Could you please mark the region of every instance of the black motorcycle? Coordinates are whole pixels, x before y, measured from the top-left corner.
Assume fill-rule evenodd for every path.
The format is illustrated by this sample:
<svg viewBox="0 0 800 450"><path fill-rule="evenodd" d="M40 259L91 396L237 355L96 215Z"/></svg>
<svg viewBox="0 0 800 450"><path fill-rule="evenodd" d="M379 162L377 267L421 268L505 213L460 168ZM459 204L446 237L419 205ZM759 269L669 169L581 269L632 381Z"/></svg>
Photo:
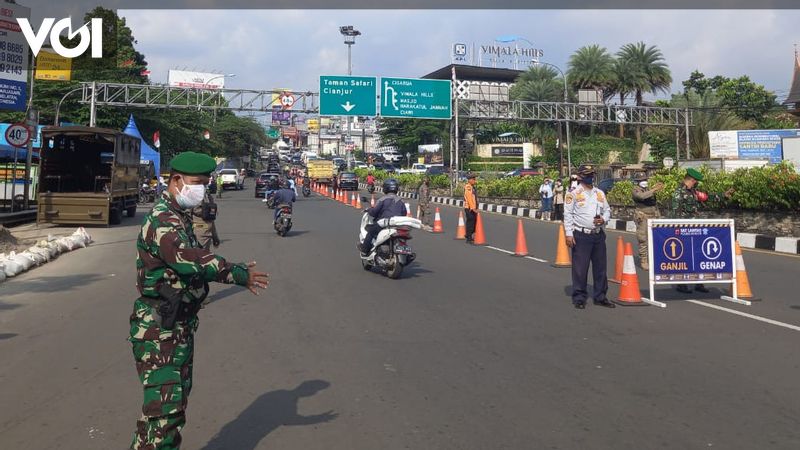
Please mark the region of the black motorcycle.
<svg viewBox="0 0 800 450"><path fill-rule="evenodd" d="M141 186L139 191L137 204L155 203L156 190L150 186L144 187L146 186Z"/></svg>
<svg viewBox="0 0 800 450"><path fill-rule="evenodd" d="M373 194L375 191L375 185L373 184L369 184L368 183L367 188L368 193Z"/></svg>
<svg viewBox="0 0 800 450"><path fill-rule="evenodd" d="M309 197L311 194L311 190L309 186L305 185L303 185L302 188L302 193L304 197Z"/></svg>
<svg viewBox="0 0 800 450"><path fill-rule="evenodd" d="M280 208L277 219L275 221L274 227L278 235L282 237L286 236L290 230L292 226L292 206L283 204L277 207Z"/></svg>

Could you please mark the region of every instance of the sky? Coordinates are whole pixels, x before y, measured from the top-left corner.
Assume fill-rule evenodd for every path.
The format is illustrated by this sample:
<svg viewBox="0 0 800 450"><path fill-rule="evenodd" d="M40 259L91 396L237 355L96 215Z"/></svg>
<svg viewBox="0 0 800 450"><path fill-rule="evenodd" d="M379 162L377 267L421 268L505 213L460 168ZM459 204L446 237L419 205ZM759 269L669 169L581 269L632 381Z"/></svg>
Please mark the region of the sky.
<svg viewBox="0 0 800 450"><path fill-rule="evenodd" d="M522 36L544 52L541 60L566 69L569 56L583 45L599 44L614 53L625 43L641 41L660 48L673 75L672 94L682 91L682 83L695 68L708 76L721 75L731 77L746 75L776 93L780 102L785 98L791 83L795 44L800 44L800 10L596 10L182 10L118 10L125 19L138 42L136 48L146 56L153 82L166 82L169 68L237 74L235 78L226 80L226 87L263 90L279 88L317 91L319 75L347 74L347 51L338 29L339 25L352 25L362 33L353 47L353 75L419 77L450 63L451 45L456 42L490 44L499 36L512 35Z"/></svg>

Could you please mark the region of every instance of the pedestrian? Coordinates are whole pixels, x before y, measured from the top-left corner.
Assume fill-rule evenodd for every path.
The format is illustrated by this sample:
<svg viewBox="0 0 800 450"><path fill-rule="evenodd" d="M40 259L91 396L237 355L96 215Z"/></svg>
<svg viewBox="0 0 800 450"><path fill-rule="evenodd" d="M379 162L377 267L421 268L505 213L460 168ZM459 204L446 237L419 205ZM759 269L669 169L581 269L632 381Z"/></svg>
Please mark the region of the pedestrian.
<svg viewBox="0 0 800 450"><path fill-rule="evenodd" d="M418 199L419 215L418 219L422 222L423 229L426 231L433 231L433 227L431 225L430 202L430 180L428 176L425 176L418 189Z"/></svg>
<svg viewBox="0 0 800 450"><path fill-rule="evenodd" d="M542 220L550 220L553 198L554 193L552 187L549 177L545 177L544 182L540 185L539 192L541 200L541 207L540 209Z"/></svg>
<svg viewBox="0 0 800 450"><path fill-rule="evenodd" d="M649 261L648 246L648 219L655 219L660 218L660 212L658 208L655 194L663 189L664 185L660 182L650 187L646 176L642 175L633 181L637 182L633 190L632 195L635 207L634 214L634 220L636 224L636 231L638 243L640 261L640 265L643 270L649 270L648 259Z"/></svg>
<svg viewBox="0 0 800 450"><path fill-rule="evenodd" d="M578 182L578 178L576 174L572 174L570 177L570 183L568 191L570 192L577 188L579 183Z"/></svg>
<svg viewBox="0 0 800 450"><path fill-rule="evenodd" d="M467 183L464 188L465 228L465 233L466 243L470 244L474 243L474 236L477 219L478 209L478 201L476 185L476 176L473 172L467 175Z"/></svg>
<svg viewBox="0 0 800 450"><path fill-rule="evenodd" d="M221 174L218 173L216 177L217 193L217 199L222 198L223 192L224 191L223 182Z"/></svg>
<svg viewBox="0 0 800 450"><path fill-rule="evenodd" d="M206 250L210 250L212 243L215 248L219 246L220 242L215 224L216 217L218 211L217 206L209 192L206 191L203 202L192 210L192 220L195 235L201 248Z"/></svg>
<svg viewBox="0 0 800 450"><path fill-rule="evenodd" d="M556 221L563 221L564 203L564 191L565 191L562 179L559 178L555 183L553 190L554 194L554 215Z"/></svg>
<svg viewBox="0 0 800 450"><path fill-rule="evenodd" d="M592 166L582 164L577 171L579 185L565 196L564 217L564 224L567 246L572 249L572 301L575 308L584 310L587 297L587 286L588 270L591 262L593 281L593 304L610 308L616 307L607 298L608 284L607 280L606 241L604 226L610 218L610 209L603 192L593 185L595 172Z"/></svg>
<svg viewBox="0 0 800 450"><path fill-rule="evenodd" d="M698 210L702 208L702 203L711 198L718 202L724 197L729 198L735 190L731 188L721 195L716 193L708 194L701 192L696 189L699 182L703 181L703 174L694 168L688 168L683 180L672 196L669 213L669 218L695 218ZM677 291L684 293L691 293L690 285L684 284L678 284ZM702 284L694 284L694 290L703 293L707 293L710 291Z"/></svg>
<svg viewBox="0 0 800 450"><path fill-rule="evenodd" d="M255 271L255 263L235 264L200 247L194 235L191 214L191 210L202 203L209 177L215 166L214 159L201 153L183 152L172 159L167 189L144 220L137 241L137 288L141 297L136 299L130 319L130 339L137 372L143 388L142 416L137 422L130 449L171 450L180 448L181 440L180 430L185 424L185 412L192 385L194 334L198 325L197 312L208 293L208 282L217 282L244 286L254 294L269 285L268 274Z"/></svg>

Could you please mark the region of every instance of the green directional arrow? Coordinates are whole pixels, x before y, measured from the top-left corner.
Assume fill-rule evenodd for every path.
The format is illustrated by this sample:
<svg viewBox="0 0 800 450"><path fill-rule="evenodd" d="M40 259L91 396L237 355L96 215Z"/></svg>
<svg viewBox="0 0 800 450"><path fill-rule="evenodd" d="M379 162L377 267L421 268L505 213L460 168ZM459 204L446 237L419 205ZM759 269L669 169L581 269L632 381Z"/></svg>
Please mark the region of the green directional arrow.
<svg viewBox="0 0 800 450"><path fill-rule="evenodd" d="M322 75L320 79L320 115L335 116L376 116L376 95L377 83L375 77L337 76L330 76Z"/></svg>

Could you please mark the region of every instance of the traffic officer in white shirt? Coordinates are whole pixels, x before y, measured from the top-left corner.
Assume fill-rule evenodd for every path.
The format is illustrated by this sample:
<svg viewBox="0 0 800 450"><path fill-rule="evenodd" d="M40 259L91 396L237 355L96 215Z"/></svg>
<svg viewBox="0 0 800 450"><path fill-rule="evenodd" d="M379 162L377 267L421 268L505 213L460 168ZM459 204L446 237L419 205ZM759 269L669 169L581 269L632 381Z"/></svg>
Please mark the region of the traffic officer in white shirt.
<svg viewBox="0 0 800 450"><path fill-rule="evenodd" d="M593 304L610 308L616 307L606 297L608 288L607 275L606 236L603 228L610 218L610 208L604 193L593 185L595 172L591 165L581 165L577 172L579 185L565 195L564 210L564 224L567 244L572 250L572 301L575 308L584 310L587 297L587 281L589 265L591 263L594 286L593 293Z"/></svg>

